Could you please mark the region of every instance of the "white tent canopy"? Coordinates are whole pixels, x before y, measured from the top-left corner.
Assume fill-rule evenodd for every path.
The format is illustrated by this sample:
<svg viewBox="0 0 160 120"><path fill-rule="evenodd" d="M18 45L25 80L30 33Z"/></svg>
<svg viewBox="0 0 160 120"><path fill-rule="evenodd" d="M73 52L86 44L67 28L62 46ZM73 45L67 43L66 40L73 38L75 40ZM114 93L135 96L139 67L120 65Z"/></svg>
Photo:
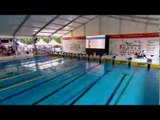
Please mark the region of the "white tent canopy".
<svg viewBox="0 0 160 120"><path fill-rule="evenodd" d="M42 36L49 36L47 37L55 36L60 37L64 36L73 31L79 28L83 25L97 18L98 18L98 20L101 15L0 15L0 36L7 36L14 37L12 36L18 37L22 37L27 36L25 37ZM114 18L119 20L132 21L133 21L137 23L151 24L149 25L159 26L159 15L102 15L103 16L110 18Z"/></svg>
<svg viewBox="0 0 160 120"><path fill-rule="evenodd" d="M51 40L48 44L49 46L53 46L57 45L61 46L61 44L56 42L57 41Z"/></svg>
<svg viewBox="0 0 160 120"><path fill-rule="evenodd" d="M41 39L35 44L38 46L47 46L48 44Z"/></svg>
<svg viewBox="0 0 160 120"><path fill-rule="evenodd" d="M34 46L32 45L27 45L28 48L34 48Z"/></svg>
<svg viewBox="0 0 160 120"><path fill-rule="evenodd" d="M23 47L28 46L26 44L19 41L17 43L21 46Z"/></svg>
<svg viewBox="0 0 160 120"><path fill-rule="evenodd" d="M96 15L0 15L0 36L7 36L14 37L12 36L19 37L24 37L43 36L47 36L49 37L54 36L61 37L69 33L73 30L90 21L96 18L98 16Z"/></svg>

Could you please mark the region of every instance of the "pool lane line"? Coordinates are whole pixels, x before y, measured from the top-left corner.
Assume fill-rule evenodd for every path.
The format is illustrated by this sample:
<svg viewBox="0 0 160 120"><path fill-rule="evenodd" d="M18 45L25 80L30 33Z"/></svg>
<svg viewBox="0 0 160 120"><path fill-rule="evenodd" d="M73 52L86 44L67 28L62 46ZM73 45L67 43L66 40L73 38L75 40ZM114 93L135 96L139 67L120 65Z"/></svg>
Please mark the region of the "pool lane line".
<svg viewBox="0 0 160 120"><path fill-rule="evenodd" d="M35 77L33 78L28 80L24 79L26 80L20 80L13 83L8 84L0 87L1 88L0 91L0 93L2 89L8 88L15 85L22 83L26 82L24 81L29 81L33 79L35 79ZM44 75L42 75L39 77L37 78L42 78L48 76L50 76L57 72L57 71L53 72L50 72ZM68 63L67 61L66 65ZM71 68L73 67L68 67ZM73 61L72 60L72 62L73 62ZM83 63L82 62L82 64L83 64ZM62 66L63 66L63 65L62 64ZM76 66L76 65L75 64L75 66ZM65 69L64 68L64 70L65 70Z"/></svg>
<svg viewBox="0 0 160 120"><path fill-rule="evenodd" d="M25 61L23 62L28 61L35 59L38 59L42 57L45 57L43 56L34 56L32 57L31 55L31 57L20 59L14 60L4 61L0 61L0 65L4 63L13 62L14 63L18 61L23 61L21 62ZM45 55L45 56L50 57L50 56ZM56 58L56 57L55 56L55 58Z"/></svg>
<svg viewBox="0 0 160 120"><path fill-rule="evenodd" d="M34 59L39 57L43 57L41 56L29 56L31 57L19 59L15 60L3 61L0 62L1 63L3 64L4 61L4 63L11 62L15 62L19 60L24 61L28 60L29 59Z"/></svg>
<svg viewBox="0 0 160 120"><path fill-rule="evenodd" d="M49 75L53 75L57 73L62 72L66 70L71 70L69 69L76 67L74 66L75 67L70 67L63 70L57 71L52 73L52 72L46 75L45 75L35 78L22 82L18 84L13 85L5 88L0 89L0 92L2 92L9 89L22 85L33 81L39 80L39 78L41 78L45 77Z"/></svg>
<svg viewBox="0 0 160 120"><path fill-rule="evenodd" d="M86 88L73 102L72 101L70 105L73 105L84 95L95 85L100 81L102 77L103 77L108 73L112 71L107 71L97 79L90 85L88 85L90 86Z"/></svg>
<svg viewBox="0 0 160 120"><path fill-rule="evenodd" d="M76 97L78 93L79 94L81 91L82 93L73 101L72 101L70 105L73 105L83 96L95 85L107 74L110 72L111 72L120 66L121 65L117 65L115 66L109 70L105 70L107 71L100 76L100 77L95 80L93 81L95 82L93 82L88 86L84 88L85 89L78 91L80 92L77 92L77 94L70 97L68 100L63 103L63 104L69 100L75 97L75 95Z"/></svg>
<svg viewBox="0 0 160 120"><path fill-rule="evenodd" d="M102 64L97 64L99 65L96 65L88 69L83 73L78 76L69 82L60 87L47 95L43 97L37 101L32 104L33 105L35 105L48 98L62 89L63 89L75 81L79 78L83 76L89 72L89 70L90 70L96 67L101 65Z"/></svg>
<svg viewBox="0 0 160 120"><path fill-rule="evenodd" d="M48 60L56 60L56 59L42 59L43 60L36 61L31 63L23 64L23 65L29 65L29 64L35 63L36 64L37 63L37 64ZM5 70L11 70L11 69L16 69L17 67L18 69L25 69L23 68L22 64L18 66L12 66L12 67L9 67L6 69ZM12 71L2 71L2 72L0 72L0 74L5 74L5 73L12 72ZM21 66L22 66L22 67ZM9 69L10 68L10 69Z"/></svg>
<svg viewBox="0 0 160 120"><path fill-rule="evenodd" d="M13 63L8 63L5 65L12 65L5 68L7 71L9 68L13 68L19 66L17 64L19 63L25 65L32 63L38 62L42 61L46 59L47 60L48 59L52 60L50 59L58 59L56 58L46 57L48 58L39 58L31 60L30 60L23 62L17 61ZM2 65L3 65L3 64L2 63Z"/></svg>
<svg viewBox="0 0 160 120"><path fill-rule="evenodd" d="M34 72L32 71L24 72L16 74L13 73L13 71L12 72L10 71L7 73L12 73L15 75L12 75L8 77L8 76L0 78L0 83L2 79L3 82L2 78L3 79L9 79L7 78L11 77L25 73ZM26 68L22 68L19 70L15 70L14 72L19 72L21 69L21 71L24 70L33 70L31 69L36 68L36 66L32 66L34 67ZM60 62L58 61L70 60L68 59L64 59L62 60L58 59L56 60L50 63ZM49 63L45 63L38 66L42 66L47 64L51 64ZM51 65L51 67L55 67L53 66ZM4 73L5 74L8 72ZM50 68L49 66L48 68ZM38 71L40 71L39 69ZM75 59L75 61L76 61L76 60ZM46 68L45 67L45 69L46 69ZM44 69L43 68L43 70L44 70ZM36 71L35 70L35 72L36 72ZM3 74L2 73L2 75L3 75Z"/></svg>
<svg viewBox="0 0 160 120"><path fill-rule="evenodd" d="M8 80L10 80L10 78L14 78L20 76L27 75L33 73L33 71L30 72L27 72L16 75L9 77L0 79L0 82ZM54 67L52 66L50 67L48 67L42 70L48 69ZM65 62L67 63L76 61L78 60L72 60L74 61ZM40 70L36 70L38 71L34 71L35 72L42 71ZM58 62L57 60L56 62ZM62 63L62 65L63 65L63 64Z"/></svg>
<svg viewBox="0 0 160 120"><path fill-rule="evenodd" d="M124 94L131 81L135 74L138 70L139 65L137 65L131 76L125 86L117 99L114 104L115 105L117 105Z"/></svg>
<svg viewBox="0 0 160 120"><path fill-rule="evenodd" d="M14 78L18 76L21 76L27 74L33 73L33 71L27 71L29 72L23 72L18 74L14 74L14 75L8 77L8 76L1 78L0 77L0 82L8 80L10 80L10 78ZM49 66L51 67L48 67L42 70L44 70L50 68L54 67L53 66ZM36 70L38 71L34 71L35 72L42 71L40 70ZM35 66L31 68L37 68ZM58 62L58 60L56 61L53 63ZM42 65L38 65L41 66L42 66ZM42 64L44 65L46 64ZM48 62L48 64L49 64L49 63ZM29 69L28 68L28 70L29 70Z"/></svg>
<svg viewBox="0 0 160 120"><path fill-rule="evenodd" d="M11 86L15 84L17 84L21 82L27 81L25 78L24 80L20 80L6 85L2 86L0 86L0 90L1 89ZM52 71L48 73L46 74L48 74L52 72L54 71ZM67 61L66 65L68 63ZM37 73L37 74L41 75L38 73ZM82 64L84 64L83 62ZM62 64L62 66L63 66L63 65ZM68 66L67 65L67 67L68 67ZM50 75L49 74L49 76L50 76Z"/></svg>
<svg viewBox="0 0 160 120"><path fill-rule="evenodd" d="M116 87L111 95L105 104L105 105L109 105L110 101L111 102L117 91L121 85L128 74L124 73L123 74L123 75Z"/></svg>
<svg viewBox="0 0 160 120"><path fill-rule="evenodd" d="M18 67L17 63L23 63L23 65L25 65L36 62L37 61L38 62L42 61L46 59L46 60L49 59L54 59L52 58L40 58L36 60L31 60L24 62L17 61L13 64L8 63L8 64L5 65L11 65L11 66L4 68L7 69L17 67ZM2 70L1 68L0 70Z"/></svg>
<svg viewBox="0 0 160 120"><path fill-rule="evenodd" d="M27 65L35 63L36 64L37 62L37 64L45 61L52 60L57 60L55 59L44 59L37 61L28 63L26 64L22 64L18 66L16 66L6 67L8 68L4 70L17 69L15 68L19 69L23 69L23 65ZM2 71L1 73L0 71L0 75L3 74L8 73L8 71ZM11 72L10 70L9 72ZM21 68L21 66L22 66L22 67ZM34 67L35 67L35 66L34 65ZM1 68L1 70L2 70L2 69Z"/></svg>
<svg viewBox="0 0 160 120"><path fill-rule="evenodd" d="M2 73L2 74L0 74L0 76L1 78L0 78L0 81L1 79L8 78L9 77L24 73L28 71L29 72L29 70L31 70L35 68L36 69L36 66L33 66L28 68L26 67L17 68L17 70L15 69L14 71L7 71ZM46 64L50 64L50 63L45 63L37 66L42 66ZM5 76L6 74L13 74L13 75ZM54 61L53 63L58 62L58 61ZM22 73L18 73L18 72L22 72ZM3 77L3 74L5 77ZM22 71L24 71L23 73ZM27 70L25 71L25 70ZM2 76L2 77L1 76Z"/></svg>
<svg viewBox="0 0 160 120"><path fill-rule="evenodd" d="M6 64L10 62L14 63L18 61L20 61L20 59L18 60L19 59L15 60L11 60L5 61L0 61L0 66L2 64ZM21 61L30 61L28 59L32 60L36 58L31 57L29 58L21 59Z"/></svg>
<svg viewBox="0 0 160 120"><path fill-rule="evenodd" d="M80 67L84 67L82 66L79 66L75 67L72 69L65 72L64 70L65 73L62 73L56 76L54 76L54 77L44 81L31 87L30 87L19 92L9 96L1 100L0 101L1 102L2 102L16 96L28 91L32 89L42 85L51 81L57 78L62 76L63 75L76 69ZM68 78L67 79L71 79L69 78L74 77L72 76ZM62 83L60 82L56 84ZM65 79L65 80L66 80L66 79Z"/></svg>

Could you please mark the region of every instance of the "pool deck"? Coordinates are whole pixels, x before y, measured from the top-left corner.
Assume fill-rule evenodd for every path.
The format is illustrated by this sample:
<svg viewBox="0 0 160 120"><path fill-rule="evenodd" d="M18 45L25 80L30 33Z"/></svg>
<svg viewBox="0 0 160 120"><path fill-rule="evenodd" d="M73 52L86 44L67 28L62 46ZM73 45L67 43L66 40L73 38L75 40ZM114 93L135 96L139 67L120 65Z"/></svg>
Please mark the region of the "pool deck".
<svg viewBox="0 0 160 120"><path fill-rule="evenodd" d="M131 66L135 66L140 65L138 66L146 67L148 66L147 59L145 58L135 58L133 57L131 62ZM115 64L128 64L128 62L127 57L123 56L115 56L117 57L113 60L115 60ZM156 59L152 59L152 63L149 64L151 64L151 68L153 68L160 69L159 63L159 59L158 58ZM102 56L101 59L102 62L112 62L113 59L111 58L115 55L104 55L106 56ZM88 58L92 61L93 60L97 60L100 58L97 56L91 56ZM74 58L77 57L78 59L78 55L72 55L72 56L68 54L67 54L63 56L66 57L70 57L70 56ZM48 54L52 56L57 56L62 57L63 55L64 54L57 54L51 53L53 54ZM81 56L80 55L80 59L87 59L88 57L88 55L84 56L85 55Z"/></svg>

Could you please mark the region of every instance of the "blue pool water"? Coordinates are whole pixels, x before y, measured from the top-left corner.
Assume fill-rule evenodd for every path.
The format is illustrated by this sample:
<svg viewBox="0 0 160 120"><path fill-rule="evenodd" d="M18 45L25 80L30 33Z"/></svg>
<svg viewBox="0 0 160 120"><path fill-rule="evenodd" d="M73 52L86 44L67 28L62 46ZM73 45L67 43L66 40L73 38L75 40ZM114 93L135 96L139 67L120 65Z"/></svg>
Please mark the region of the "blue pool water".
<svg viewBox="0 0 160 120"><path fill-rule="evenodd" d="M85 60L81 60L65 58L61 58L46 56L42 56L24 60L20 60L0 63L0 105L159 105L159 98L158 75L158 69L153 69L147 70L146 68L138 67L130 67L130 68L126 65L121 64L119 65L113 65L109 62L107 63L89 62Z"/></svg>

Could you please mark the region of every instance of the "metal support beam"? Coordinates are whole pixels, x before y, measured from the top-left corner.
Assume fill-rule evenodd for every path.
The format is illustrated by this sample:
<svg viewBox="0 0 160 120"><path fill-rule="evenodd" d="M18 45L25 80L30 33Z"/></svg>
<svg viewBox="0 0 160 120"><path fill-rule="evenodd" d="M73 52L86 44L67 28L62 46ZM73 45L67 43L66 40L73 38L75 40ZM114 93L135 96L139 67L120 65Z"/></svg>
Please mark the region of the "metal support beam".
<svg viewBox="0 0 160 120"><path fill-rule="evenodd" d="M30 26L24 26L28 28L40 29L42 27ZM48 30L56 30L58 29L52 28L45 28ZM63 30L66 31L70 31L68 30ZM72 27L70 28L74 28L76 27Z"/></svg>
<svg viewBox="0 0 160 120"><path fill-rule="evenodd" d="M25 23L28 19L29 19L30 15L27 15L25 18L17 28L14 32L13 35L14 37L16 34Z"/></svg>
<svg viewBox="0 0 160 120"><path fill-rule="evenodd" d="M145 29L144 31L146 34L147 30L149 19L147 19L147 21L145 25Z"/></svg>
<svg viewBox="0 0 160 120"><path fill-rule="evenodd" d="M37 55L37 48L36 44L37 38L35 37L33 37L34 42L33 43L34 49L33 53L34 51L34 56Z"/></svg>
<svg viewBox="0 0 160 120"><path fill-rule="evenodd" d="M121 34L122 24L122 20L120 18L119 20L119 34Z"/></svg>
<svg viewBox="0 0 160 120"><path fill-rule="evenodd" d="M95 16L95 17L86 22L72 30L64 34L65 35L77 29L91 21L97 18L99 16Z"/></svg>
<svg viewBox="0 0 160 120"><path fill-rule="evenodd" d="M84 23L84 37L86 34L86 27Z"/></svg>
<svg viewBox="0 0 160 120"><path fill-rule="evenodd" d="M91 19L84 16L81 17L85 18L87 18L85 19L91 20ZM93 18L92 17L92 19L93 19Z"/></svg>
<svg viewBox="0 0 160 120"><path fill-rule="evenodd" d="M134 22L136 22L134 18L132 17L128 17Z"/></svg>
<svg viewBox="0 0 160 120"><path fill-rule="evenodd" d="M62 29L70 24L82 16L83 15L80 15L68 23L57 30L50 35L49 37L56 33Z"/></svg>
<svg viewBox="0 0 160 120"><path fill-rule="evenodd" d="M23 27L30 28L35 28L40 29L41 27L34 26L26 25Z"/></svg>
<svg viewBox="0 0 160 120"><path fill-rule="evenodd" d="M35 36L46 27L59 17L59 15L58 15L52 19L47 23L40 29L32 36Z"/></svg>
<svg viewBox="0 0 160 120"><path fill-rule="evenodd" d="M63 24L51 23L51 25L53 25L64 26ZM74 28L76 27L73 26L68 26Z"/></svg>
<svg viewBox="0 0 160 120"><path fill-rule="evenodd" d="M70 22L71 20L66 19L62 18L58 18L58 19L65 20ZM74 23L83 24L83 23L76 21L74 21Z"/></svg>
<svg viewBox="0 0 160 120"><path fill-rule="evenodd" d="M140 19L145 19L146 21L146 19L155 21L159 20L157 18L149 17L145 17L132 15L128 15L124 17L130 17Z"/></svg>
<svg viewBox="0 0 160 120"><path fill-rule="evenodd" d="M101 16L97 16L99 17L99 34L103 33L102 32L101 27L102 27Z"/></svg>
<svg viewBox="0 0 160 120"><path fill-rule="evenodd" d="M51 34L53 32L49 32L45 31L40 33L50 33ZM68 32L70 30L62 30ZM56 30L56 29L55 28L55 30Z"/></svg>
<svg viewBox="0 0 160 120"><path fill-rule="evenodd" d="M158 25L159 29L158 27L159 39L159 52L160 50L160 14L159 16L159 20L158 18L159 27ZM159 80L159 97L160 95L160 78ZM160 51L159 53L159 67L160 65ZM159 78L160 76L160 68L159 70ZM159 105L160 103L160 98L159 100Z"/></svg>
<svg viewBox="0 0 160 120"><path fill-rule="evenodd" d="M13 41L11 42L13 42L13 46L15 53L15 59L17 54L16 44L15 37L13 37Z"/></svg>

